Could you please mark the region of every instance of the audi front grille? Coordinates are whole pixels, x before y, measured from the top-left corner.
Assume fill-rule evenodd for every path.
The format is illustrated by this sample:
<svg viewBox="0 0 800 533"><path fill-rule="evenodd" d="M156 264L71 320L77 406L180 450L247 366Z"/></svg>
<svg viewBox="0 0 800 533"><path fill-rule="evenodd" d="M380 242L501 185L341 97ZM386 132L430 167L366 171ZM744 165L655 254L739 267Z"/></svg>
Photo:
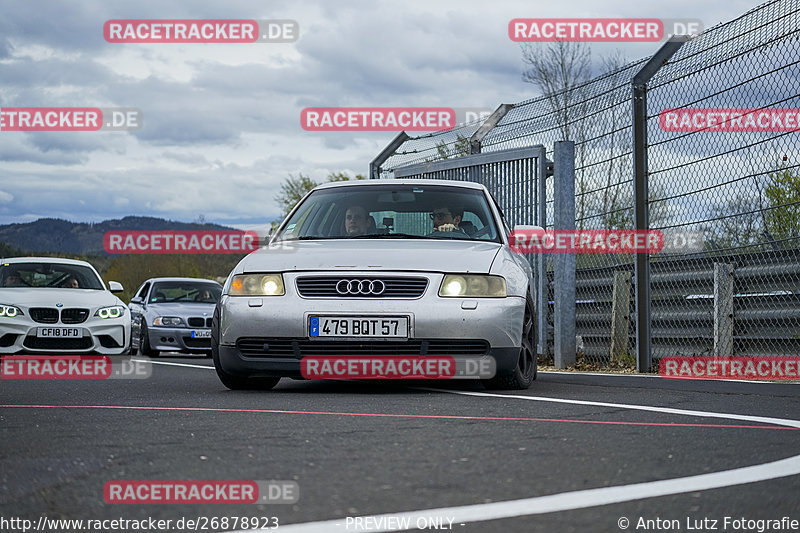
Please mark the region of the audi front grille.
<svg viewBox="0 0 800 533"><path fill-rule="evenodd" d="M428 286L428 279L419 277L385 277L363 276L327 276L325 277L301 277L296 280L296 286L300 296L308 298L418 298L422 296Z"/></svg>
<svg viewBox="0 0 800 533"><path fill-rule="evenodd" d="M398 341L386 340L364 340L348 341L334 340L330 341L293 338L243 337L237 340L236 346L245 357L274 357L297 358L318 355L355 356L416 356L420 355L439 356L479 356L488 354L489 346L488 341L477 339L415 339Z"/></svg>

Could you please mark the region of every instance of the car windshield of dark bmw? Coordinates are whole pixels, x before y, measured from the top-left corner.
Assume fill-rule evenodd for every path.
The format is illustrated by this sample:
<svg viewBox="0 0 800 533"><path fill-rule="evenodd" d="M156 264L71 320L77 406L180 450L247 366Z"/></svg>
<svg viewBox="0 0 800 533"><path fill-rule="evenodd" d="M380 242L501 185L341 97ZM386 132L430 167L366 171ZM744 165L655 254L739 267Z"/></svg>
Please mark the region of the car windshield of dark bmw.
<svg viewBox="0 0 800 533"><path fill-rule="evenodd" d="M291 215L273 241L357 238L370 239L394 238L401 239L452 239L502 242L486 197L482 190L436 185L397 185L397 186L373 185L346 186L314 190Z"/></svg>
<svg viewBox="0 0 800 533"><path fill-rule="evenodd" d="M92 269L85 266L79 265L52 263L32 263L7 263L0 265L0 287L5 288L71 288L105 290L104 285Z"/></svg>
<svg viewBox="0 0 800 533"><path fill-rule="evenodd" d="M215 284L199 282L184 281L155 282L150 294L149 303L171 303L175 302L188 303L215 303L219 300L222 290L221 286Z"/></svg>

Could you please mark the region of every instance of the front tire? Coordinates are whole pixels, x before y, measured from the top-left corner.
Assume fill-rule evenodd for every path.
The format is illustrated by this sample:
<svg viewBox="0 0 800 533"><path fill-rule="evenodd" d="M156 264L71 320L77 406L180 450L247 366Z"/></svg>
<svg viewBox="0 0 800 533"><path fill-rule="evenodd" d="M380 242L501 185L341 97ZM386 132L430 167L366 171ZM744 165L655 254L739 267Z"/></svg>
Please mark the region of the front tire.
<svg viewBox="0 0 800 533"><path fill-rule="evenodd" d="M150 344L149 337L146 326L143 324L140 330L139 348L140 354L150 357L159 357L159 351L152 349Z"/></svg>
<svg viewBox="0 0 800 533"><path fill-rule="evenodd" d="M500 372L493 378L482 381L487 389L510 390L525 390L530 388L538 373L538 356L536 342L536 334L534 320L533 304L529 296L526 300L525 312L523 321L520 353L515 367L512 371Z"/></svg>

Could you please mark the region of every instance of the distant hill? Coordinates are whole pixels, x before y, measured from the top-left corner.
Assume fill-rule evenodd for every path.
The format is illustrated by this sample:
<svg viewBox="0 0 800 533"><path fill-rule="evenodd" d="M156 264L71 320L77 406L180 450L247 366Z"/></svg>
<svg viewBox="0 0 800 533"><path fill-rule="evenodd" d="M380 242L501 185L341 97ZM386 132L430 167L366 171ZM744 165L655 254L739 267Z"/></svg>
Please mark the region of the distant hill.
<svg viewBox="0 0 800 533"><path fill-rule="evenodd" d="M183 223L152 217L129 216L118 220L109 220L97 223L77 223L59 219L44 218L28 223L0 225L0 243L29 252L43 252L76 254L107 255L103 248L103 236L107 231L116 230L147 231L160 230L230 230L235 228L214 224Z"/></svg>

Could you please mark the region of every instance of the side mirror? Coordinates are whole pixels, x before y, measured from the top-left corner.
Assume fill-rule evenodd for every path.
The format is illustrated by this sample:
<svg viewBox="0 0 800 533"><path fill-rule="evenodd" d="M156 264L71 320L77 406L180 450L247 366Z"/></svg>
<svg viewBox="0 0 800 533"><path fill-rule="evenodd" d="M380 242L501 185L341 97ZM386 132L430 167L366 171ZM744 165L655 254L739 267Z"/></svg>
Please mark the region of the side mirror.
<svg viewBox="0 0 800 533"><path fill-rule="evenodd" d="M137 296L131 299L130 303L141 304L143 303L142 298L141 298Z"/></svg>
<svg viewBox="0 0 800 533"><path fill-rule="evenodd" d="M110 281L108 285L109 285L109 291L113 293L122 292L124 289L121 283L114 281Z"/></svg>
<svg viewBox="0 0 800 533"><path fill-rule="evenodd" d="M509 245L513 251L523 253L532 251L529 249L534 241L539 242L544 235L545 231L542 227L533 225L516 225L509 235Z"/></svg>

